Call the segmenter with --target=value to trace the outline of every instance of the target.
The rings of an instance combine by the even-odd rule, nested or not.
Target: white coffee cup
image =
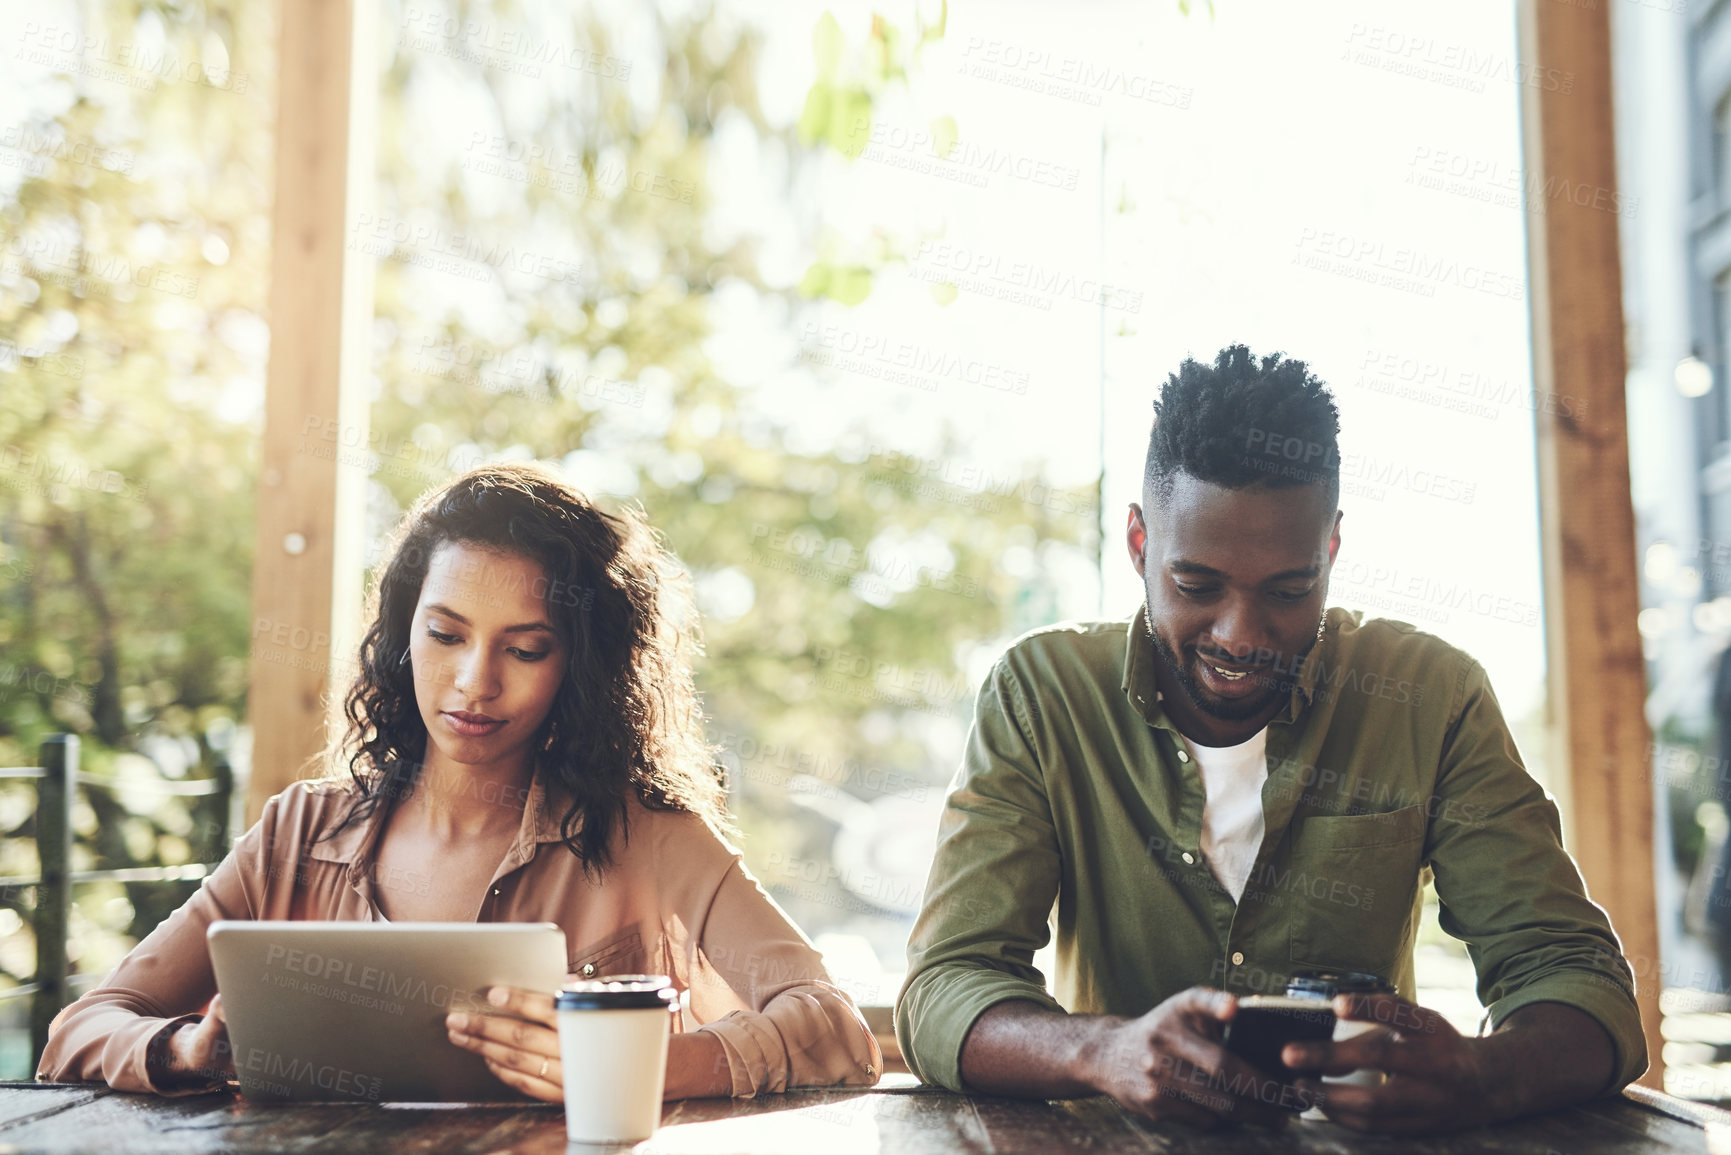
[[[672,1016],[680,1008],[678,993],[666,975],[618,975],[568,985],[555,995],[568,1139],[585,1144],[633,1143],[651,1138],[660,1120]]]

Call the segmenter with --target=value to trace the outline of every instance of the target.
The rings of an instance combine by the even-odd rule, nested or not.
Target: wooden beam
[[[1521,99],[1527,188],[1549,189],[1553,180],[1593,195],[1545,197],[1527,219],[1535,389],[1539,396],[1570,397],[1572,405],[1535,405],[1549,695],[1555,734],[1553,776],[1566,782],[1571,820],[1570,846],[1594,900],[1606,909],[1638,976],[1637,988],[1651,1064],[1642,1084],[1662,1089],[1653,805],[1643,652],[1636,626],[1639,598],[1625,395],[1626,367],[1618,225],[1611,194],[1616,187],[1609,4],[1577,5],[1545,0],[1520,0]]]
[[[272,334],[260,468],[253,580],[249,709],[254,748],[247,790],[247,822],[255,821],[268,798],[302,775],[325,741],[327,705],[345,686],[358,644],[365,469],[354,464],[367,441],[366,377],[372,308],[372,259],[347,246],[348,225],[368,209],[373,185],[376,95],[376,5],[363,0],[281,0],[272,279],[268,301]]]

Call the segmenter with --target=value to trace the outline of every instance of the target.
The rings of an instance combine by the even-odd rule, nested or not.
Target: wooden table
[[[916,1085],[902,1077],[870,1091],[802,1091],[744,1101],[704,1100],[670,1104],[656,1138],[635,1149],[636,1155],[743,1153],[776,1155],[935,1155],[939,1153],[1158,1152],[1351,1152],[1540,1155],[1599,1155],[1610,1152],[1731,1152],[1731,1114],[1634,1088],[1628,1095],[1495,1128],[1425,1139],[1366,1136],[1325,1123],[1295,1122],[1282,1133],[1252,1127],[1213,1133],[1141,1122],[1104,1099],[1052,1103],[965,1097]],[[82,1085],[0,1084],[0,1153],[123,1152],[127,1155],[200,1155],[218,1152],[567,1152],[562,1111],[556,1106],[467,1106],[383,1105],[251,1106],[226,1093],[167,1100]]]

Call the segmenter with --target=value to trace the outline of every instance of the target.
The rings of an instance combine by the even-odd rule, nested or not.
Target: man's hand
[[[227,1033],[220,995],[216,995],[212,1000],[201,1021],[184,1023],[170,1036],[167,1049],[169,1062],[164,1077],[157,1081],[163,1087],[224,1081],[235,1073],[232,1051]]]
[[[1339,1019],[1376,1023],[1375,1028],[1340,1041],[1287,1044],[1281,1059],[1290,1066],[1338,1077],[1362,1068],[1386,1072],[1388,1080],[1380,1086],[1324,1085],[1312,1080],[1300,1080],[1299,1087],[1316,1098],[1321,1109],[1333,1121],[1357,1130],[1401,1132],[1455,1130],[1484,1124],[1513,1115],[1507,1096],[1485,1078],[1481,1040],[1464,1038],[1438,1013],[1391,994],[1337,995],[1333,1005]]]
[[[1494,1034],[1479,1038],[1464,1038],[1439,1014],[1393,995],[1338,995],[1333,1004],[1339,1018],[1376,1023],[1377,1027],[1345,1041],[1289,1044],[1281,1057],[1289,1066],[1322,1070],[1325,1075],[1342,1075],[1361,1068],[1385,1071],[1389,1079],[1380,1086],[1329,1085],[1301,1079],[1299,1085],[1333,1121],[1358,1130],[1397,1132],[1457,1130],[1501,1121],[1581,1101],[1607,1088],[1615,1068],[1611,1037],[1595,1019],[1570,1005],[1539,1002],[1514,1011]]]
[[[1139,1018],[1121,1021],[1083,1050],[1087,1081],[1128,1109],[1156,1120],[1173,1120],[1210,1128],[1222,1119],[1253,1122],[1282,1127],[1291,1114],[1281,1104],[1297,1109],[1307,1104],[1292,1087],[1226,1051],[1221,1042],[1225,1026],[1237,1012],[1237,999],[1227,991],[1195,986],[1172,997]]]

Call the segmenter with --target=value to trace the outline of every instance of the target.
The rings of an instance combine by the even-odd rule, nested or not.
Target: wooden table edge
[[[1640,1109],[1662,1115],[1706,1131],[1710,1129],[1731,1131],[1731,1111],[1709,1103],[1683,1099],[1646,1087],[1631,1085],[1621,1092],[1620,1097]],[[93,1096],[86,1103],[115,1093],[105,1084],[97,1082],[45,1082],[18,1080],[0,1080],[0,1090],[26,1090],[87,1091]],[[943,1091],[924,1084],[856,1089],[867,1094],[904,1095],[928,1090]],[[67,1104],[68,1109],[83,1104]],[[26,1120],[14,1120],[9,1126]]]
[[[1690,1123],[1705,1130],[1711,1127],[1731,1128],[1731,1111],[1708,1103],[1683,1099],[1649,1088],[1631,1084],[1621,1093],[1625,1099],[1645,1109],[1682,1121]]]

